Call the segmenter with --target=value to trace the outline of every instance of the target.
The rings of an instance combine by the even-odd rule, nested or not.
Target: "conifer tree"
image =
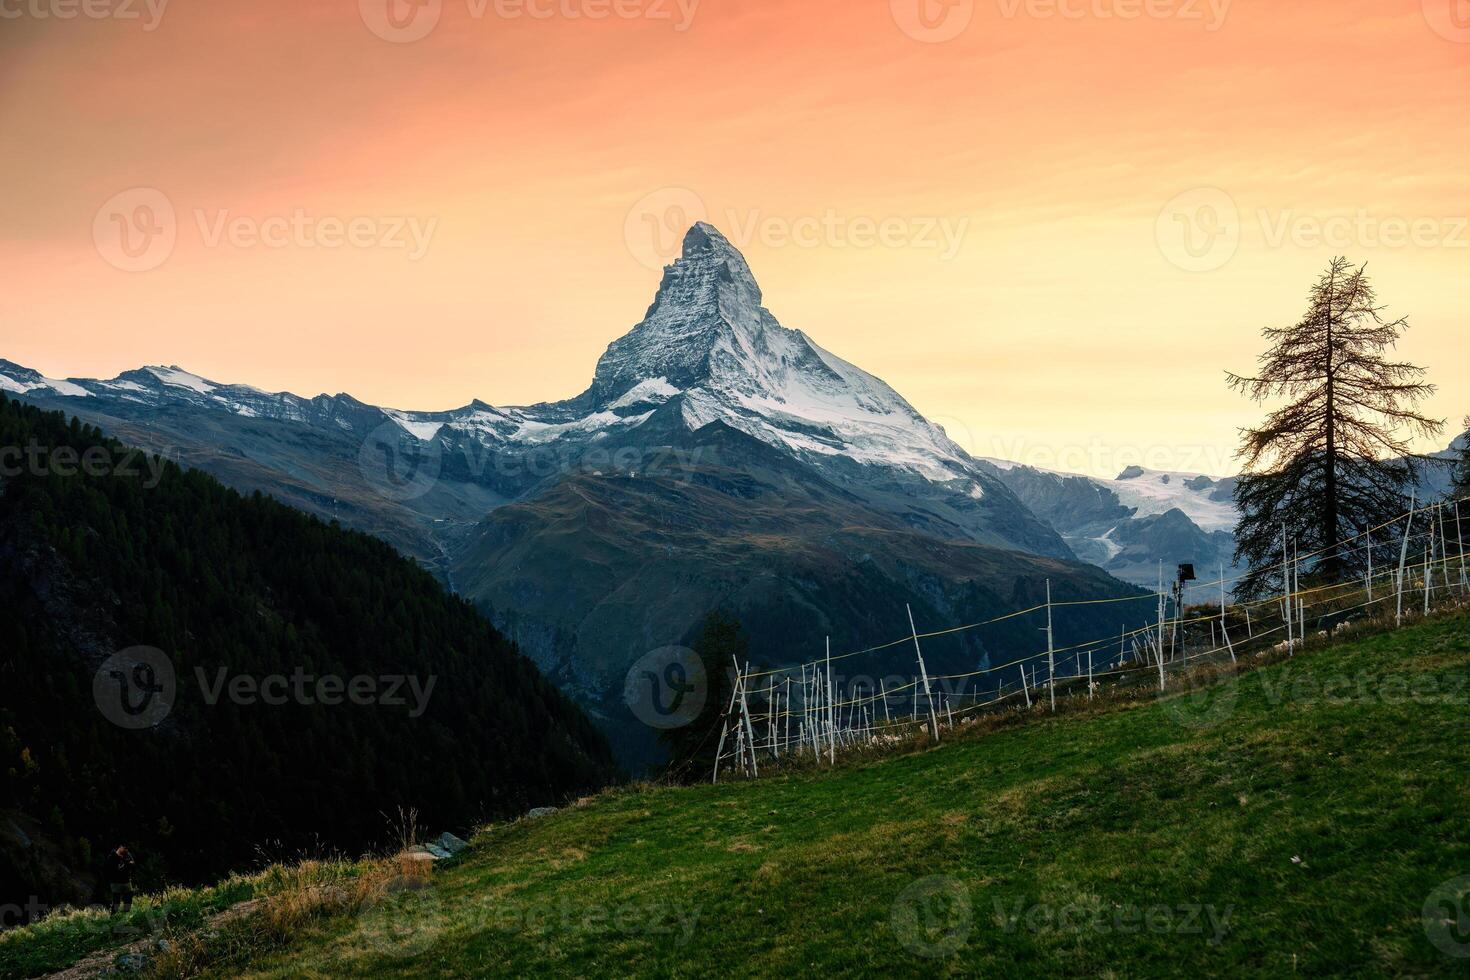
[[[1258,403],[1283,399],[1285,404],[1271,412],[1259,427],[1242,431],[1243,472],[1236,490],[1242,517],[1237,530],[1236,560],[1251,569],[1239,591],[1258,596],[1279,586],[1283,527],[1303,555],[1317,555],[1315,570],[1333,581],[1362,562],[1361,549],[1334,547],[1341,541],[1391,520],[1407,509],[1409,492],[1416,480],[1410,439],[1437,434],[1444,424],[1420,414],[1416,406],[1435,392],[1418,366],[1391,358],[1390,352],[1408,326],[1406,318],[1387,319],[1363,267],[1338,256],[1312,288],[1306,313],[1293,327],[1266,329],[1263,334],[1270,344],[1256,376],[1228,375],[1229,384]]]

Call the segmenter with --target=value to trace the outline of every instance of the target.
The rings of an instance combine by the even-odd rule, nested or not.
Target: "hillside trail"
[[[123,947],[114,947],[94,952],[64,970],[45,975],[45,980],[90,980],[105,973],[109,975],[129,972],[124,968],[119,968],[118,961],[123,956],[140,956],[146,958],[152,948],[158,941],[157,937],[150,935]],[[219,928],[253,912],[262,900],[257,898],[238,903],[207,918],[202,928]]]

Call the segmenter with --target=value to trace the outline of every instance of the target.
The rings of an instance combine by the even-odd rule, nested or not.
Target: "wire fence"
[[[1281,581],[1281,592],[1248,601],[1231,601],[1230,586],[1250,576],[1250,571],[1193,585],[1191,593],[1209,595],[1210,601],[1189,606],[1182,580],[1166,590],[1161,567],[1157,592],[1130,597],[1052,602],[1048,581],[1046,602],[989,619],[921,633],[909,613],[909,634],[886,643],[835,655],[828,649],[823,657],[791,666],[760,670],[731,661],[731,694],[721,717],[712,781],[725,772],[753,778],[794,759],[835,764],[838,753],[902,740],[923,728],[933,740],[977,714],[1046,702],[1054,712],[1058,696],[1094,698],[1105,680],[1156,683],[1162,693],[1185,667],[1205,662],[1236,663],[1241,655],[1274,648],[1292,656],[1310,636],[1327,636],[1346,622],[1391,610],[1394,625],[1470,599],[1470,581],[1461,518],[1462,499],[1412,507],[1396,518],[1311,553],[1297,554],[1284,527],[1282,561],[1264,570]],[[924,659],[923,642],[1024,617],[1045,615],[1046,649],[967,672],[930,675]],[[1057,646],[1052,613],[1054,609],[1139,602],[1141,626],[1066,646]],[[855,683],[839,681],[833,664],[911,646],[911,658],[894,663],[903,682],[889,687],[887,679]],[[1303,578],[1320,580],[1326,557],[1357,553],[1361,547],[1364,572],[1345,579],[1303,587]]]

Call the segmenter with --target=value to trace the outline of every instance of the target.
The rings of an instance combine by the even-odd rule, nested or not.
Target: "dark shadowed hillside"
[[[0,903],[37,895],[46,903],[92,899],[90,873],[104,850],[129,841],[142,857],[140,884],[202,879],[252,862],[258,848],[277,853],[320,847],[352,852],[385,841],[385,812],[415,806],[427,827],[457,829],[607,783],[613,774],[608,747],[587,719],[465,601],[447,595],[431,575],[375,538],[323,523],[259,495],[244,497],[206,475],[134,453],[79,422],[0,398],[0,445],[6,452],[0,486],[0,603],[6,611],[0,677]]]

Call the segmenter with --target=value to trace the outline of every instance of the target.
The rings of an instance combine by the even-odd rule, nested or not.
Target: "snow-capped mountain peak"
[[[970,459],[938,427],[931,424],[886,383],[815,345],[803,332],[785,327],[762,304],[762,291],[742,253],[713,226],[699,222],[686,233],[681,256],[665,269],[656,298],[642,321],[611,345],[598,363],[594,383],[584,399],[600,409],[620,409],[643,398],[653,385],[661,399],[680,395],[683,421],[691,430],[719,420],[754,437],[812,460],[840,457],[863,464],[906,469],[936,481],[974,478]],[[973,500],[984,494],[978,482],[968,493]]]
[[[641,321],[607,348],[585,393],[567,401],[495,408],[480,401],[452,411],[416,412],[370,406],[344,395],[303,398],[208,380],[177,367],[153,367],[127,372],[110,382],[80,382],[76,393],[101,395],[130,414],[166,404],[315,426],[370,440],[381,427],[446,450],[506,496],[523,493],[560,471],[544,462],[681,444],[716,422],[764,444],[859,499],[900,515],[912,525],[1054,556],[1071,557],[1060,537],[1028,511],[990,468],[978,463],[881,379],[824,350],[799,330],[786,328],[762,304],[762,291],[744,256],[714,227],[700,222],[686,233],[681,256],[665,269],[654,301]]]
[[[615,399],[640,382],[661,377],[677,388],[686,388],[706,379],[713,370],[729,369],[729,358],[743,354],[759,357],[767,328],[776,322],[761,305],[762,293],[742,254],[717,229],[701,222],[686,233],[681,256],[665,269],[656,297],[641,322],[612,344],[598,363],[592,390],[603,399]]]

